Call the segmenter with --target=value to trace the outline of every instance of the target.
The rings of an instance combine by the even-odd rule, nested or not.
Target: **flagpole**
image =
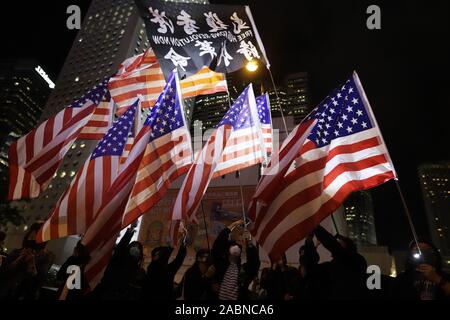
[[[417,234],[410,213],[409,209],[399,183],[399,178],[394,166],[393,162],[386,145],[382,134],[379,126],[373,112],[366,94],[362,86],[362,84],[356,71],[353,71],[353,77],[357,88],[361,94],[362,99],[365,106],[368,111],[370,116],[370,121],[371,119],[378,130],[381,141],[384,147],[387,158],[392,167],[394,174],[394,180],[401,199],[402,203],[411,231],[413,235],[414,241],[418,250],[419,254],[421,254],[421,251],[419,247],[419,243]]]
[[[201,200],[201,205],[203,218],[205,230],[206,239],[207,243],[208,251],[211,251],[209,239],[208,230],[207,226],[206,217],[203,204],[203,200]]]
[[[247,219],[245,209],[244,199],[243,192],[243,186],[242,186],[240,170],[237,170],[236,172],[238,176],[239,186],[240,187],[241,201],[242,211],[244,223],[244,229],[247,230]]]
[[[334,217],[334,211],[331,215],[332,220],[334,228],[335,228],[337,234],[339,234],[339,230],[337,226],[337,224]]]
[[[277,100],[279,106],[282,119],[286,134],[286,136],[290,134],[289,133],[283,110],[280,100],[277,88],[276,89],[276,85],[269,65],[267,67],[271,80],[272,84]]]
[[[413,235],[414,240],[416,244],[416,246],[419,252],[420,255],[421,253],[421,251],[419,245],[418,237],[412,220],[409,209],[406,202],[402,191],[399,183],[398,179],[394,179],[395,181],[396,186],[400,196],[405,213],[407,217],[408,222]]]

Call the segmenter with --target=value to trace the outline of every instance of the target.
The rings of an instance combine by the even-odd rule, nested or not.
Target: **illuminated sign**
[[[48,84],[51,89],[55,88],[55,85],[51,80],[44,70],[39,66],[38,65],[35,69],[35,70]]]

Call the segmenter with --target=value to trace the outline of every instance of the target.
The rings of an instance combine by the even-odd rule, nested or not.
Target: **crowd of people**
[[[334,236],[319,225],[299,249],[299,268],[289,266],[285,255],[277,261],[272,261],[270,268],[260,268],[259,247],[246,237],[241,241],[236,240],[232,231],[244,223],[240,220],[223,229],[214,241],[211,250],[203,249],[197,251],[194,264],[185,272],[180,282],[176,284],[175,277],[184,262],[187,252],[186,244],[182,241],[174,258],[171,260],[173,248],[166,246],[156,247],[151,253],[151,261],[145,271],[143,245],[139,242],[131,240],[135,229],[129,228],[118,244],[99,284],[91,291],[83,272],[90,258],[86,248],[78,241],[72,254],[60,268],[56,277],[60,286],[55,299],[66,300],[178,300],[196,301],[233,300],[296,300],[325,299],[334,300],[367,299],[445,300],[450,298],[450,278],[442,269],[441,255],[430,241],[419,240],[419,246],[412,244],[409,249],[408,260],[404,272],[395,278],[382,276],[380,289],[370,290],[367,285],[367,263],[363,256],[359,254],[353,241],[340,235]],[[0,300],[42,300],[41,290],[55,255],[46,249],[46,243],[37,244],[35,238],[41,224],[33,224],[23,240],[22,247],[7,254],[3,249],[4,234],[0,234],[0,250],[3,257],[0,269]],[[81,288],[68,289],[67,284],[69,266],[78,266],[81,271]],[[320,263],[317,248],[320,244],[331,253],[332,260]]]

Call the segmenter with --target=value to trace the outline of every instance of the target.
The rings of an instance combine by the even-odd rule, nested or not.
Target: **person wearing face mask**
[[[259,248],[246,239],[244,243],[246,246],[246,263],[241,266],[241,257],[242,249],[241,245],[230,239],[230,235],[235,228],[244,225],[244,221],[238,220],[222,230],[217,237],[213,245],[212,250],[213,264],[207,274],[211,274],[212,282],[212,286],[215,293],[213,297],[222,300],[244,300],[249,299],[249,292],[248,288],[250,284],[256,277],[260,266],[259,253]]]
[[[405,269],[395,280],[391,298],[396,299],[419,300],[450,300],[450,276],[442,271],[442,259],[438,250],[431,242],[421,239],[419,242],[419,250],[416,243],[412,242],[409,248],[408,257]]]
[[[174,279],[176,274],[182,265],[187,253],[185,240],[186,238],[186,234],[182,239],[175,259],[169,263],[169,260],[173,250],[172,247],[163,246],[153,249],[151,255],[152,260],[147,269],[147,273],[144,290],[144,299],[153,300],[175,300],[174,283]]]
[[[130,242],[135,231],[133,226],[126,230],[125,234],[115,248],[110,262],[105,270],[104,275],[101,281],[94,290],[92,297],[104,300],[138,300],[142,298],[145,275],[145,271],[142,266],[143,262],[143,249],[142,244],[136,241]]]
[[[53,263],[54,255],[46,249],[46,243],[39,243],[35,242],[37,233],[41,227],[43,223],[33,223],[30,227],[22,242],[22,248],[12,251],[5,260],[0,270],[0,299],[27,300],[34,300],[39,299],[39,291],[47,276],[48,271]]]

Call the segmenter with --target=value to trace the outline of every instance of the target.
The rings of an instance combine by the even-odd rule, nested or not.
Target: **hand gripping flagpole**
[[[418,237],[412,220],[411,215],[404,196],[399,183],[399,178],[394,166],[388,150],[385,143],[377,122],[369,102],[366,95],[356,71],[353,72],[353,77],[355,81],[357,88],[361,94],[362,99],[365,106],[369,113],[371,119],[377,128],[378,128],[381,141],[385,149],[385,153],[388,159],[388,160],[392,167],[394,174],[394,179],[396,186],[397,190],[399,193],[406,216],[419,254],[421,255],[421,251],[419,245]]]

